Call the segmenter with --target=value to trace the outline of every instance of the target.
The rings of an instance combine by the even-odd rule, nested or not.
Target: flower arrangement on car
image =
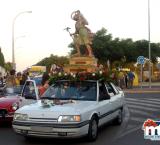
[[[100,80],[109,81],[113,81],[112,77],[111,76],[112,72],[107,72],[107,73],[102,71],[99,71],[95,72],[82,72],[74,73],[70,72],[72,73],[60,72],[56,73],[52,76],[51,76],[50,80],[50,84],[53,84],[55,81],[60,80],[65,80],[78,81],[93,80]]]

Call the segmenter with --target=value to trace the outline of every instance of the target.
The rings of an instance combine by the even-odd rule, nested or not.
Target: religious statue
[[[79,10],[72,12],[71,16],[71,20],[72,19],[76,21],[75,26],[75,33],[69,35],[73,36],[74,45],[75,45],[77,52],[78,53],[74,55],[79,56],[81,56],[80,50],[80,46],[83,45],[84,45],[88,52],[88,54],[91,58],[93,56],[93,52],[91,47],[93,36],[93,34],[90,29],[85,26],[89,24],[88,23],[87,21]]]

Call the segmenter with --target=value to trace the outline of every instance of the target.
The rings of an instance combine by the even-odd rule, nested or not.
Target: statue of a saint
[[[93,54],[91,46],[92,42],[93,34],[90,29],[85,26],[89,24],[88,23],[86,19],[84,17],[79,10],[72,12],[71,17],[72,19],[76,21],[75,26],[75,32],[76,33],[70,34],[74,36],[73,38],[74,42],[77,52],[76,56],[80,56],[81,55],[80,50],[80,46],[83,45],[85,46],[88,52],[88,54],[90,57],[94,55]]]

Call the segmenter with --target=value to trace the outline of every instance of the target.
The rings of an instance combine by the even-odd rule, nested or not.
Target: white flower
[[[74,73],[73,75],[74,79],[76,76]]]
[[[99,71],[100,74],[102,74],[102,71]]]
[[[67,76],[67,73],[63,74],[66,76]]]
[[[60,76],[63,74],[60,72],[57,74]]]
[[[92,73],[92,76],[95,76],[95,73]]]

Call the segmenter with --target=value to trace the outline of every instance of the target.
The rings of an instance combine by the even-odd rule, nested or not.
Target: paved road
[[[144,121],[149,118],[154,119],[160,118],[160,93],[154,93],[150,92],[150,93],[146,92],[148,93],[132,93],[127,94],[126,99],[125,115],[124,122],[121,126],[115,126],[111,124],[107,125],[100,129],[99,136],[96,142],[90,143],[86,141],[86,139],[63,140],[47,139],[38,139],[26,140],[21,136],[15,134],[12,130],[10,125],[4,125],[4,124],[0,126],[0,145],[83,145],[91,145],[89,144],[96,145],[142,145],[146,144],[151,145],[157,144],[158,145],[160,141],[158,141],[154,142],[149,140],[144,140],[143,134],[144,135],[143,131],[141,128]]]
[[[132,92],[131,94],[127,94],[126,103],[126,105],[129,111],[129,118],[127,123],[125,124],[123,129],[121,129],[121,133],[113,143],[113,145],[129,145],[127,144],[134,145],[156,145],[160,144],[160,141],[155,141],[145,140],[144,137],[144,133],[142,129],[142,126],[145,120],[148,119],[159,119],[160,121],[160,93],[151,92],[150,90],[148,93],[147,89],[145,90],[142,91],[144,92],[138,93]]]

